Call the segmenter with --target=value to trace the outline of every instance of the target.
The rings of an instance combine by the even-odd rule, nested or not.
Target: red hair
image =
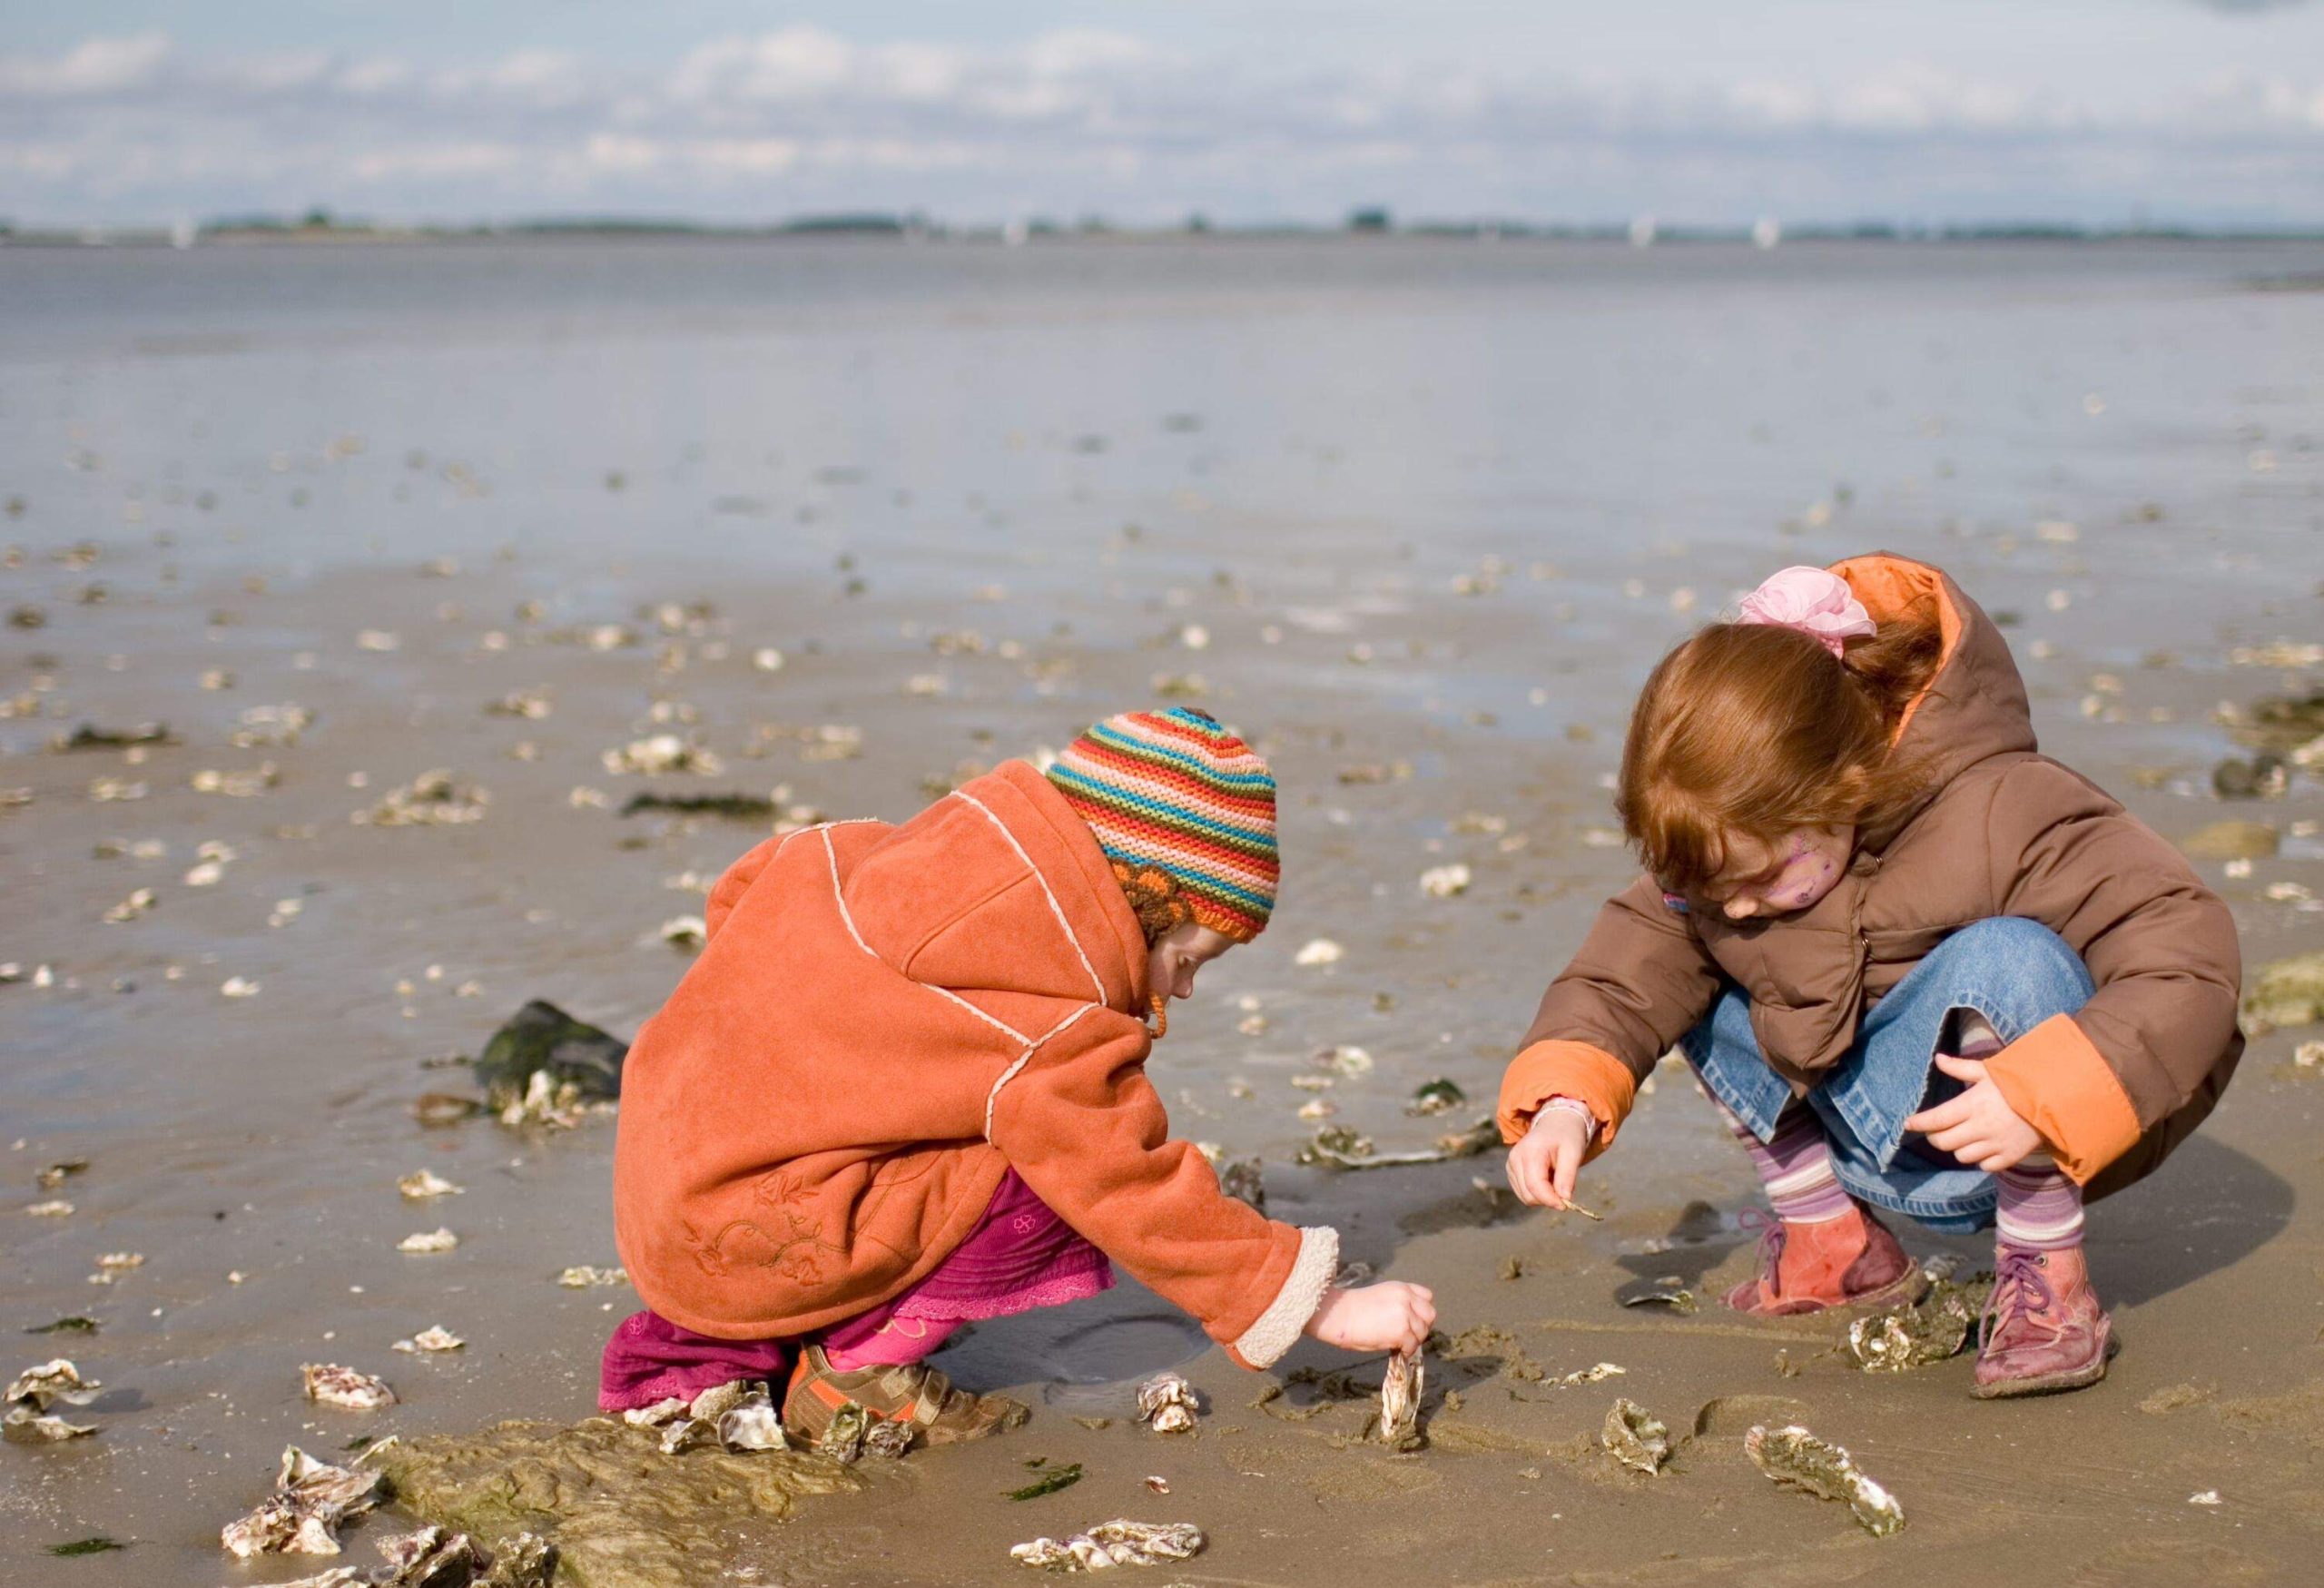
[[[1806,634],[1774,625],[1716,624],[1678,645],[1654,669],[1638,700],[1624,746],[1617,801],[1620,821],[1648,869],[1673,893],[1697,893],[1721,872],[1732,837],[1743,834],[1771,847],[1794,827],[1865,824],[1907,804],[1924,784],[1922,769],[1892,751],[1903,720],[1941,666],[1944,647],[1935,602],[1923,599],[1879,624],[1876,636],[1849,641],[1842,659]]]

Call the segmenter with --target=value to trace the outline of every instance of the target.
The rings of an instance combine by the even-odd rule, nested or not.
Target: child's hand
[[[1577,1112],[1562,1106],[1540,1110],[1526,1135],[1512,1147],[1506,1162],[1506,1174],[1512,1190],[1524,1203],[1562,1209],[1570,1205],[1579,1170],[1589,1145],[1592,1126]]]
[[[1967,1083],[1968,1090],[1946,1102],[1910,1116],[1904,1123],[1905,1129],[1924,1134],[1931,1144],[1963,1162],[1990,1173],[2012,1168],[2044,1146],[2043,1138],[2012,1109],[1998,1086],[1988,1079],[1985,1062],[1938,1052],[1933,1061],[1943,1073]]]
[[[1328,1287],[1304,1332],[1325,1343],[1355,1351],[1391,1350],[1406,1353],[1418,1352],[1434,1326],[1436,1315],[1432,1293],[1427,1287],[1405,1282],[1386,1281],[1360,1288]]]

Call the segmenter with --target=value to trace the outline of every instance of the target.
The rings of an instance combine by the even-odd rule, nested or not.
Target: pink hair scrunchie
[[[1837,658],[1844,656],[1846,639],[1875,636],[1877,625],[1845,581],[1827,569],[1803,565],[1784,568],[1768,578],[1739,604],[1738,625],[1771,625],[1797,630],[1817,641]]]

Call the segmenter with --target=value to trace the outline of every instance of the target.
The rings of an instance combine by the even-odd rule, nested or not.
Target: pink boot
[[[1768,1220],[1763,1239],[1759,1277],[1730,1290],[1725,1304],[1733,1310],[1765,1317],[1793,1316],[1843,1308],[1868,1310],[1917,1300],[1926,1287],[1925,1277],[1889,1230],[1861,1205],[1851,1201],[1848,1210],[1838,1218],[1809,1223]]]
[[[2092,1288],[2082,1247],[2043,1251],[2002,1246],[1997,1248],[1996,1282],[1984,1314],[1974,1394],[1979,1398],[2002,1398],[2071,1390],[2095,1383],[2106,1375],[2112,1324]]]

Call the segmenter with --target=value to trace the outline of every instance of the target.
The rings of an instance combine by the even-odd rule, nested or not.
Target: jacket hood
[[[1889,553],[1873,553],[1832,565],[1831,571],[1846,581],[1876,620],[1891,619],[1921,604],[1935,606],[1944,646],[1937,671],[1904,715],[1892,753],[1919,760],[1927,772],[1922,794],[1859,841],[1875,852],[1886,846],[1943,787],[1974,764],[2001,755],[2037,750],[2025,686],[2000,629],[1950,577],[1935,567]]]
[[[1094,835],[1045,776],[1026,762],[1013,760],[970,782],[892,832],[856,862],[846,877],[842,895],[864,946],[891,968],[916,982],[955,991],[1008,1021],[1002,1007],[1017,1000],[1092,1000],[1126,1013],[1144,1011],[1147,957],[1143,932]],[[993,941],[1041,945],[1041,952],[1000,956],[990,950]]]

